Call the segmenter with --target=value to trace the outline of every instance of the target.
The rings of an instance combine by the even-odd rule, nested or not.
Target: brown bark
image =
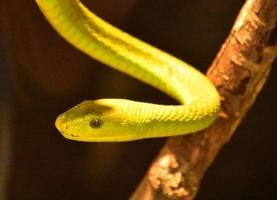
[[[267,78],[272,64],[277,54],[277,45],[273,41],[273,30],[275,27],[277,19],[277,2],[274,0],[248,0],[243,7],[228,37],[210,68],[208,72],[208,76],[218,89],[222,99],[221,113],[219,119],[208,129],[192,135],[170,138],[161,151],[160,155],[155,159],[146,175],[135,192],[130,199],[133,200],[190,200],[194,198],[199,188],[201,180],[217,154],[224,144],[228,142],[244,116],[254,102],[257,95],[260,91]]]

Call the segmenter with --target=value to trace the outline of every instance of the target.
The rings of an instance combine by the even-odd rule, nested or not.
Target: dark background
[[[160,92],[142,83],[100,64],[77,51],[58,36],[41,15],[34,1],[0,0],[1,27],[0,50],[0,112],[0,137],[0,200],[67,200],[104,199],[125,200],[131,194],[145,173],[149,165],[166,139],[154,139],[123,143],[81,143],[64,139],[54,127],[55,116],[85,99],[95,99],[108,97],[123,98],[152,102],[170,104],[176,102]],[[203,72],[208,68],[226,37],[244,1],[240,0],[205,0],[199,1],[177,0],[88,0],[82,1],[98,15],[134,35],[196,66]],[[274,67],[262,92],[231,140],[222,150],[204,178],[197,199],[214,200],[220,199],[229,200],[263,199],[272,200],[277,198],[276,190],[277,184],[277,153],[275,124],[277,120],[276,91],[277,73]]]

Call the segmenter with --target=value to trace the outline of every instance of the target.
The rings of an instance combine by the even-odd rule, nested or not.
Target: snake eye
[[[94,119],[90,121],[90,126],[95,129],[100,128],[102,126],[103,122],[99,119]]]

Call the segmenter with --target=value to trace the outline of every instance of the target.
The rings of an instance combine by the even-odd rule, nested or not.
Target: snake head
[[[62,134],[65,137],[72,140],[85,141],[123,141],[130,140],[129,137],[132,133],[132,129],[133,125],[126,122],[125,118],[122,111],[123,106],[120,100],[114,99],[102,99],[100,100],[88,101],[84,101],[59,116],[56,120],[55,124],[57,128]]]

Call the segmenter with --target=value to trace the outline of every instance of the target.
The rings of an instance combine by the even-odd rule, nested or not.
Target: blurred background
[[[37,8],[34,1],[11,0],[7,1],[0,0],[0,133],[0,200],[68,200],[103,199],[124,200],[129,197],[145,173],[149,165],[164,143],[166,139],[153,139],[121,143],[85,143],[70,141],[63,138],[54,127],[55,116],[85,99],[95,99],[108,97],[133,99],[140,101],[171,104],[176,102],[160,92],[142,83],[92,60],[69,45],[51,28]],[[203,72],[208,68],[226,37],[244,1],[240,0],[205,0],[199,1],[177,0],[82,0],[85,4],[101,17],[132,34],[188,62]],[[232,139],[222,150],[204,178],[197,199],[214,200],[276,199],[277,175],[277,140],[275,124],[277,120],[277,93],[276,89],[277,79],[276,63],[261,94]]]

